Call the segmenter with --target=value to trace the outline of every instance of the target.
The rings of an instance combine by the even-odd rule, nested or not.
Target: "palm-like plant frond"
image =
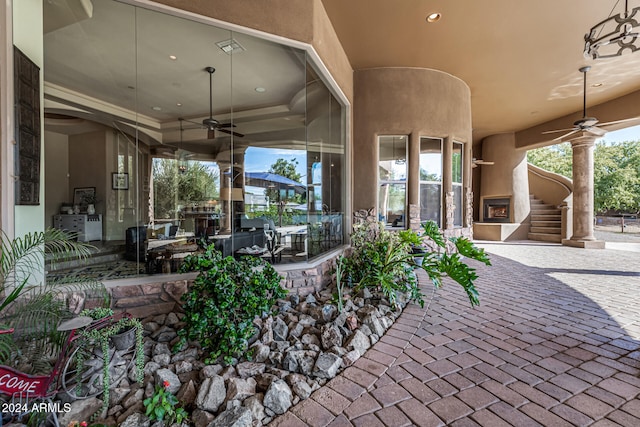
[[[48,361],[48,357],[60,350],[65,337],[56,330],[57,325],[66,318],[70,317],[68,296],[74,293],[97,289],[106,299],[106,292],[102,283],[94,280],[63,279],[38,284],[39,276],[44,270],[45,257],[52,263],[73,257],[84,258],[89,256],[92,245],[74,241],[75,236],[60,230],[50,229],[43,232],[34,232],[10,240],[3,232],[0,237],[0,322],[14,328],[15,334],[0,336],[0,363],[6,363],[8,359],[19,360],[27,360],[35,368],[43,362]]]

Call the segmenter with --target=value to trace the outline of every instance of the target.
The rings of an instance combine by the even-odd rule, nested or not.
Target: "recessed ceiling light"
[[[266,92],[266,88],[262,87],[256,87],[254,90],[259,93],[262,93]]]
[[[179,102],[176,104],[178,107],[181,107],[183,104]]]
[[[158,106],[154,106],[153,108],[152,106],[152,110],[157,111],[161,111],[162,109],[162,108]]]
[[[429,14],[426,19],[427,22],[432,23],[436,22],[440,20],[443,14],[436,12]]]
[[[177,56],[173,55],[169,55],[169,57],[170,59],[175,61],[176,59],[177,61]]]
[[[603,86],[603,83],[595,83],[590,86],[594,87],[599,87]]]

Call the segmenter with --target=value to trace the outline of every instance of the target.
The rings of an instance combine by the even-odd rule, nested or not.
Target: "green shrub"
[[[476,260],[490,266],[491,262],[484,250],[477,247],[468,239],[464,237],[456,237],[448,239],[452,246],[448,246],[436,223],[431,220],[422,224],[424,234],[419,237],[421,247],[425,251],[419,256],[422,258],[421,267],[428,275],[436,288],[441,286],[443,277],[448,276],[463,287],[472,306],[479,305],[479,295],[474,283],[478,276],[473,268],[463,261],[464,257]]]
[[[255,332],[254,320],[256,316],[262,316],[271,312],[276,300],[285,296],[287,292],[279,286],[281,278],[270,264],[257,257],[244,257],[239,260],[229,257],[223,258],[220,252],[211,245],[202,253],[185,258],[182,271],[200,271],[190,289],[182,296],[183,302],[185,328],[179,331],[180,340],[178,347],[184,347],[187,340],[197,340],[207,355],[205,363],[215,363],[220,356],[227,363],[231,363],[233,358],[243,353],[247,347],[247,341]]]
[[[365,287],[380,290],[383,294],[392,304],[396,305],[397,293],[403,293],[408,295],[409,299],[418,303],[422,306],[424,302],[423,297],[419,289],[416,277],[413,273],[416,266],[414,262],[411,247],[412,232],[404,231],[399,233],[385,230],[384,224],[372,218],[355,225],[351,238],[353,250],[351,256],[347,258],[345,263],[346,273],[352,283],[356,283],[356,290]]]
[[[414,271],[420,267],[424,270],[437,288],[441,286],[443,277],[448,276],[461,285],[466,292],[472,306],[479,304],[478,293],[473,281],[477,278],[475,270],[462,261],[464,256],[491,265],[487,255],[467,239],[462,237],[449,239],[449,245],[436,224],[431,221],[423,223],[423,234],[419,235],[410,229],[396,232],[386,230],[383,224],[371,216],[355,225],[351,238],[353,253],[345,262],[346,274],[357,287],[378,288],[390,302],[395,305],[397,292],[406,293],[411,301],[424,305],[424,298],[420,291]]]

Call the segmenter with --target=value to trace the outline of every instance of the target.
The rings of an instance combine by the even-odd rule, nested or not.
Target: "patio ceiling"
[[[591,26],[624,7],[622,0],[547,0],[529,1],[497,0],[321,0],[354,69],[377,67],[423,67],[444,71],[462,79],[471,88],[473,137],[476,143],[486,136],[506,132],[519,132],[534,140],[545,130],[568,127],[582,113],[582,76],[578,69],[585,64],[593,66],[589,74],[588,105],[592,106],[624,98],[638,101],[610,108],[602,107],[588,113],[599,118],[601,122],[640,116],[640,53],[628,54],[619,58],[596,61],[583,57],[583,36]],[[224,53],[211,47],[212,42],[227,39],[230,33],[189,21],[147,12],[138,14],[139,33],[148,35],[138,39],[138,63],[160,77],[156,81],[146,80],[138,86],[135,100],[127,87],[134,85],[124,79],[117,81],[127,60],[112,60],[95,55],[109,52],[115,56],[131,52],[117,48],[131,45],[131,26],[113,32],[114,23],[132,19],[131,7],[121,3],[93,0],[94,17],[74,24],[54,21],[54,14],[45,11],[46,74],[49,112],[58,113],[55,95],[62,88],[104,100],[124,109],[142,108],[138,123],[167,142],[180,140],[178,117],[190,118],[197,122],[207,115],[207,80],[201,69],[209,64],[219,67],[214,84],[215,114],[221,121],[228,120],[230,94],[222,91],[230,77],[224,70],[229,61]],[[300,72],[300,58],[295,52],[235,32],[234,37],[247,49],[234,62],[234,93],[236,130],[255,143],[263,139],[274,140],[272,131],[292,128],[295,133],[303,118],[293,102],[297,94],[291,91],[287,77]],[[177,50],[171,31],[155,31],[168,26],[178,28],[191,42],[178,45],[180,59],[170,65],[166,55]],[[184,134],[185,140],[205,138],[203,131],[190,130]],[[442,12],[442,20],[428,24],[425,19],[430,12]],[[296,139],[287,133],[275,138],[289,144]],[[268,87],[267,93],[257,94],[253,89],[258,86]],[[57,126],[59,132],[72,132],[72,127]],[[161,112],[151,110],[151,106],[162,106]],[[638,1],[630,1],[630,7],[638,6]],[[44,2],[45,7],[53,7],[51,2]],[[177,100],[184,105],[176,109]]]
[[[322,0],[336,32],[355,70],[373,67],[423,67],[444,71],[462,79],[470,86],[472,99],[473,138],[475,142],[488,135],[523,130],[577,112],[581,117],[582,99],[582,74],[577,70],[584,65],[593,66],[589,74],[588,105],[596,105],[640,90],[640,53],[627,54],[619,58],[594,61],[583,56],[584,34],[596,23],[624,9],[624,0],[547,0],[525,1],[501,0],[397,0]],[[632,117],[640,112],[623,111],[608,116],[599,110],[597,116],[601,122]],[[535,130],[571,127],[572,119],[566,118]],[[426,16],[433,12],[440,12],[442,17],[437,23],[426,23]],[[629,8],[640,6],[640,1],[630,0]]]

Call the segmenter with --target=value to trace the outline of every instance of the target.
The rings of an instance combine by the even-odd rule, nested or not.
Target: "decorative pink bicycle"
[[[99,330],[112,325],[124,317],[132,317],[127,312],[97,320],[84,316],[75,317],[58,325],[58,331],[69,332],[54,366],[49,375],[30,375],[7,366],[0,365],[0,395],[4,395],[6,400],[0,400],[1,409],[0,426],[8,420],[15,419],[19,420],[28,415],[36,413],[45,414],[43,426],[48,422],[59,427],[57,413],[70,409],[70,404],[63,405],[54,403],[53,399],[59,392],[65,392],[72,401],[100,395],[104,389],[104,366],[101,345],[86,339],[78,331],[83,330]],[[110,344],[109,373],[110,389],[118,384],[127,374],[136,361],[136,345],[120,349]],[[0,335],[14,333],[14,328],[0,331]]]

